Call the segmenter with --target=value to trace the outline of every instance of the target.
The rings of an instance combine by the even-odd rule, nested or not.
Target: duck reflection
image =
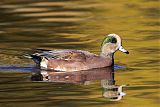
[[[40,70],[33,72],[32,77],[31,75],[31,80],[34,81],[54,82],[59,82],[68,83],[79,84],[88,85],[92,82],[96,80],[100,80],[101,82],[101,86],[103,90],[102,91],[102,96],[107,99],[111,101],[116,101],[121,100],[124,95],[126,95],[123,91],[122,89],[124,85],[118,86],[120,85],[115,85],[114,74],[114,68],[112,67],[108,67],[104,68],[100,68],[83,71],[69,72],[47,71],[48,70]]]

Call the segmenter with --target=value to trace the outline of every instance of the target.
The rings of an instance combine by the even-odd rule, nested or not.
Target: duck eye
[[[117,39],[113,37],[111,41],[111,43],[117,43]]]

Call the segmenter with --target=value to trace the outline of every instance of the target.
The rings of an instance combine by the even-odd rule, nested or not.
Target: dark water
[[[136,0],[132,1],[126,0],[96,0],[92,1],[86,0],[41,0],[37,1],[33,0],[0,0],[0,58],[1,56],[0,65],[0,106],[5,107],[81,107],[89,107],[87,106],[96,107],[126,107],[130,106],[139,107],[158,107],[159,97],[159,44],[158,40],[160,36],[159,27],[159,9],[158,0]],[[101,81],[94,81],[90,84],[86,85],[81,84],[45,82],[31,81],[30,78],[33,74],[34,68],[34,63],[28,59],[24,59],[22,55],[28,52],[33,48],[62,49],[77,49],[86,50],[98,54],[100,51],[100,44],[105,35],[110,33],[118,33],[123,39],[123,46],[130,51],[130,55],[123,54],[120,52],[115,53],[115,63],[121,66],[125,66],[126,68],[117,69],[114,75],[115,85],[128,85],[124,87],[124,91],[127,95],[123,97],[123,99],[117,102],[109,101],[102,96],[103,90],[101,85]]]

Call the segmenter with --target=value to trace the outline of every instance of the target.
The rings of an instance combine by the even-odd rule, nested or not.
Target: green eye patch
[[[117,43],[117,39],[115,37],[109,36],[105,38],[104,39],[101,45],[102,46],[107,43]]]

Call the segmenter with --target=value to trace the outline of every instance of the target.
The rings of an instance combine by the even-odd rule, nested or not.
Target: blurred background
[[[159,81],[159,40],[160,35],[159,28],[159,0],[80,0],[1,0],[0,3],[0,69],[0,106],[5,107],[38,107],[55,107],[59,106],[70,107],[89,107],[87,106],[96,107],[126,107],[130,106],[137,107],[158,107],[159,97],[158,85]],[[35,64],[30,60],[23,58],[22,55],[30,51],[34,48],[57,49],[75,49],[86,50],[98,54],[100,53],[100,45],[105,35],[111,33],[115,33],[121,36],[123,43],[123,47],[130,52],[129,56],[118,51],[115,55],[115,64],[127,67],[126,68],[117,70],[115,74],[116,83],[120,85],[125,84],[129,84],[124,89],[127,94],[120,102],[110,102],[101,97],[101,88],[98,81],[89,86],[47,83],[36,83],[22,79],[31,75],[30,73],[14,72],[14,69],[1,69],[4,67],[18,66],[22,67],[31,66]]]

